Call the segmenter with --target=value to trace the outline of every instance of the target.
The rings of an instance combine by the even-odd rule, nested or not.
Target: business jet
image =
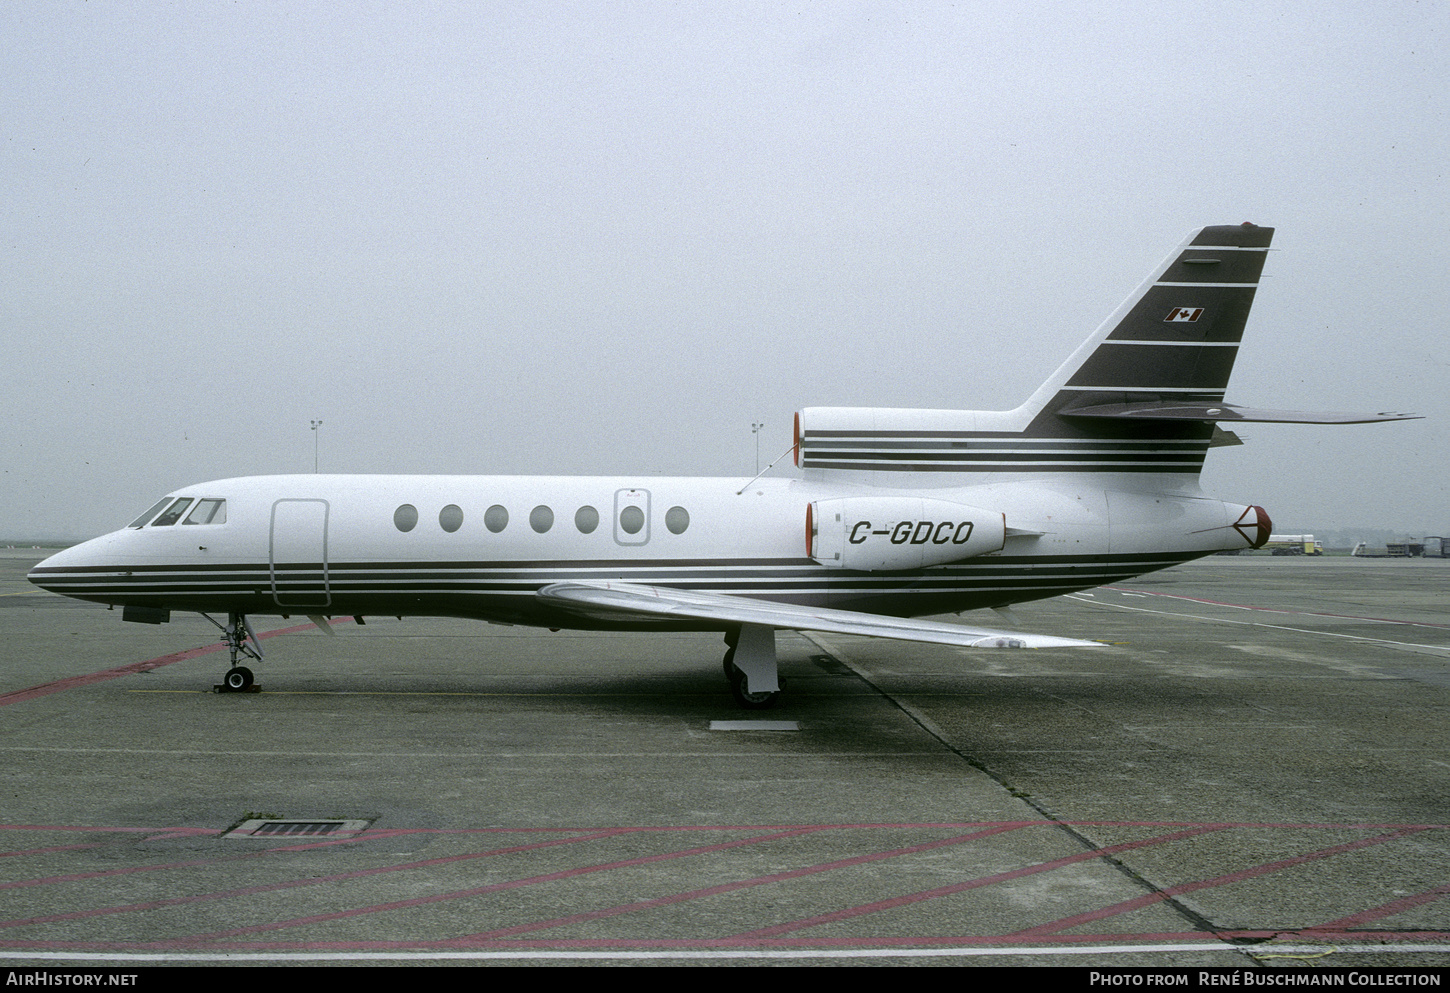
[[[725,637],[724,667],[735,699],[743,708],[769,708],[781,694],[774,641],[778,630],[829,632],[971,647],[1093,647],[1096,642],[918,619],[925,616],[1008,605],[1092,588],[1222,551],[1259,548],[1270,539],[1271,519],[1261,506],[1221,502],[1201,492],[1198,477],[1208,449],[1239,440],[1218,425],[1242,422],[1359,423],[1411,418],[1399,413],[1349,414],[1264,410],[1225,403],[1225,392],[1274,229],[1246,224],[1197,229],[1021,406],[1008,411],[809,407],[796,415],[794,454],[800,478],[543,477],[411,475],[284,475],[228,479],[186,487],[169,494],[126,527],[61,552],[36,565],[28,579],[48,591],[122,608],[122,620],[162,624],[173,611],[197,611],[216,624],[231,656],[221,689],[247,691],[263,652],[248,615],[306,615],[324,629],[333,616],[447,616],[558,629],[720,631]]]

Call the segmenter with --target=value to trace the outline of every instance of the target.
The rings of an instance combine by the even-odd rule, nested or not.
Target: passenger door
[[[270,555],[273,598],[281,607],[325,607],[331,603],[327,556],[328,502],[320,499],[283,499],[273,503],[270,533]]]

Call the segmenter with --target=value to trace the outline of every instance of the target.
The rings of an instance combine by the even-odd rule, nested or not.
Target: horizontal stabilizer
[[[1000,478],[1047,473],[1123,473],[1191,476],[1200,473],[1207,449],[1228,439],[1214,433],[1213,416],[1152,416],[1136,412],[1141,399],[1201,410],[1221,409],[1274,231],[1270,228],[1246,224],[1209,226],[1193,231],[1021,406],[1009,411],[949,411],[872,408],[807,408],[798,419],[796,436],[799,468],[827,472],[1003,474]],[[1011,358],[978,356],[982,376],[991,376]]]
[[[611,621],[637,621],[644,618],[703,621],[722,625],[751,624],[779,629],[828,632],[968,647],[1001,648],[1103,647],[1099,642],[1086,641],[863,613],[854,611],[784,604],[746,597],[620,583],[575,581],[544,586],[537,595],[555,606],[566,606],[588,617]]]
[[[1147,402],[1106,404],[1075,408],[1059,411],[1061,417],[1078,418],[1214,422],[1335,424],[1352,424],[1417,419],[1423,415],[1393,412],[1360,413],[1277,410],[1245,407],[1227,404],[1187,404],[1176,402],[1153,401]]]

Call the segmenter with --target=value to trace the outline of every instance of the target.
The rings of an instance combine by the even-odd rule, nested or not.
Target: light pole
[[[318,440],[319,434],[318,430],[323,422],[321,419],[311,420],[311,429],[314,435],[314,474],[318,473]]]
[[[759,474],[759,442],[760,444],[759,432],[764,426],[763,422],[752,423],[752,432],[755,436],[755,471]]]

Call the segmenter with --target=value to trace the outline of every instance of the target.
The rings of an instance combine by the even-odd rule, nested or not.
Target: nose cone
[[[32,567],[26,576],[29,582],[44,589],[53,591],[49,584],[57,573],[57,568],[64,569],[70,552],[74,549],[67,549],[47,557]]]
[[[107,567],[107,551],[114,542],[114,535],[104,535],[56,553],[41,561],[28,572],[27,578],[31,583],[48,591],[70,596],[77,596],[76,590],[86,583],[86,578]]]

